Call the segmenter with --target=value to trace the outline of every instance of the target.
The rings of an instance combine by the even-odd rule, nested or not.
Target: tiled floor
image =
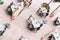
[[[11,27],[8,29],[6,31],[3,36],[0,37],[0,40],[18,40],[22,35],[29,40],[40,40],[40,38],[43,34],[44,35],[53,29],[55,26],[51,25],[54,23],[52,23],[55,18],[60,15],[59,10],[60,12],[60,8],[56,11],[54,12],[57,13],[53,18],[49,19],[49,17],[45,18],[48,20],[48,23],[43,25],[43,27],[41,27],[41,28],[37,33],[33,32],[31,32],[31,31],[27,29],[27,24],[26,20],[30,15],[34,15],[32,16],[34,17],[41,22],[42,22],[44,18],[39,17],[36,13],[36,12],[43,2],[49,3],[48,2],[51,0],[32,0],[32,4],[29,8],[25,8],[21,14],[16,18],[17,19],[11,22]],[[0,5],[0,23],[9,23],[10,22],[10,18],[6,13],[6,9],[9,4],[13,1],[14,2],[18,1],[16,0],[3,0],[4,2],[4,4],[2,5]],[[60,4],[58,3],[53,3],[53,1],[50,5],[51,9],[50,7],[50,13]],[[46,40],[46,36],[45,39]]]

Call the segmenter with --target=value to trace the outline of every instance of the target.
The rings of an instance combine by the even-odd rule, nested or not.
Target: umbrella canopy
[[[60,0],[54,0],[54,2],[60,2]]]
[[[0,0],[0,4],[3,4],[3,2],[4,1]]]

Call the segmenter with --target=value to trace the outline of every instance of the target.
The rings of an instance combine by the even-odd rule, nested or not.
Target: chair
[[[38,31],[40,28],[40,26],[41,28],[43,24],[38,21],[33,17],[32,18],[32,14],[28,19],[28,27],[32,32],[33,30]]]
[[[60,18],[58,16],[54,21],[54,25],[58,26],[59,24],[60,26],[60,23],[58,19]]]

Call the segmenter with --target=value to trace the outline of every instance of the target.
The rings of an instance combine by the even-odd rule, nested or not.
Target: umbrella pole
[[[60,7],[60,4],[56,9],[52,11],[49,17],[53,17],[54,16],[54,12]]]
[[[54,10],[53,10],[51,14],[53,14],[60,6],[60,5]]]
[[[54,0],[52,0],[47,4],[49,4]]]

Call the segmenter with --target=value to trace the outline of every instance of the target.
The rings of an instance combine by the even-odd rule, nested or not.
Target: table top
[[[14,17],[18,16],[19,12],[24,8],[23,2],[22,1],[21,5],[18,6],[18,8],[13,14]]]
[[[42,12],[45,17],[46,16],[47,10],[45,7],[41,7],[39,12],[43,11]]]
[[[34,27],[35,28],[36,28],[40,27],[40,23],[36,20],[33,20],[32,23]]]

